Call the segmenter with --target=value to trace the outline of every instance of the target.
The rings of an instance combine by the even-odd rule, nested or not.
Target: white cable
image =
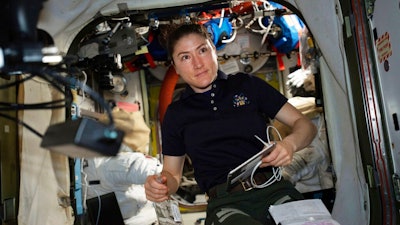
[[[265,16],[257,16],[259,17],[254,16],[254,17],[245,27],[245,28],[250,30],[251,32],[261,34],[263,35],[261,43],[262,46],[264,44],[269,33],[273,24],[273,23],[275,16],[271,16],[273,15],[269,16],[269,22],[268,26],[265,26],[262,21],[264,17]],[[258,24],[258,25],[262,28],[258,30],[251,28],[251,27],[255,21],[256,22],[257,20]],[[270,5],[266,6],[264,3],[264,10],[272,10],[275,8]],[[261,11],[256,4],[253,3],[253,7],[255,12],[257,12]]]
[[[262,184],[256,184],[253,177],[254,177],[255,172],[262,163],[262,161],[259,161],[253,169],[250,179],[251,183],[254,188],[264,188],[269,186],[275,182],[278,181],[280,181],[282,177],[281,167],[274,167],[272,168],[273,172],[271,177],[265,182]]]
[[[233,33],[230,38],[226,40],[222,40],[222,44],[223,42],[224,44],[233,42],[235,39],[237,34],[237,30],[242,26],[243,26],[243,20],[240,18],[236,18],[238,19],[234,19],[232,22],[235,26],[232,27]],[[239,26],[237,26],[236,22],[238,21],[239,22]]]
[[[87,82],[87,77],[88,77],[85,71],[82,70],[82,73],[84,77],[84,80],[82,81],[82,85],[85,86]],[[84,89],[81,89],[82,93],[82,99],[81,101],[78,105],[80,106],[85,100],[85,93]]]
[[[89,186],[87,179],[87,173],[85,173],[83,168],[84,160],[86,159],[82,158],[81,161],[81,172],[83,180],[82,186],[84,187],[83,192],[82,200],[83,206],[86,211],[87,207],[86,202],[87,196],[87,190]]]
[[[223,24],[224,17],[225,11],[225,9],[222,9],[221,11],[221,15],[219,23],[219,26],[217,27],[221,28]]]
[[[269,133],[270,131],[268,130],[273,129],[274,129],[274,130],[278,136],[280,142],[282,139],[282,138],[278,130],[274,126],[270,125],[271,126],[268,126],[266,131],[267,133],[268,143],[270,143]]]
[[[1,70],[4,66],[5,68],[5,54],[4,56],[3,51],[1,47],[0,50],[0,68]]]
[[[99,202],[98,207],[98,211],[96,220],[96,224],[94,225],[98,225],[100,217],[101,211],[101,206],[102,208],[101,203],[101,198],[97,191],[96,190],[95,188],[94,191],[96,193],[98,200],[98,204]]]
[[[224,40],[220,41],[223,43],[229,43],[235,40],[237,32],[237,29],[233,29],[233,33],[231,37],[231,38]]]
[[[81,172],[83,175],[83,181],[82,185],[85,186],[83,197],[83,204],[85,209],[87,209],[86,201],[87,195],[87,190],[90,186],[95,193],[97,197],[98,201],[98,211],[95,225],[98,225],[100,217],[101,211],[101,199],[100,195],[94,187],[89,185],[88,181],[87,180],[87,173],[84,172],[83,167],[84,158],[82,158],[81,167]]]
[[[255,180],[254,179],[254,175],[256,171],[262,163],[262,161],[259,161],[254,167],[251,174],[250,179],[251,183],[254,188],[264,188],[269,186],[275,182],[278,181],[280,181],[282,177],[282,168],[280,167],[273,167],[272,170],[273,171],[272,175],[267,181],[262,184],[256,184]],[[271,142],[269,134],[269,130],[272,129],[274,129],[277,134],[279,138],[279,140],[282,140],[281,136],[279,132],[276,128],[272,126],[268,126],[266,130],[267,136],[267,143],[266,143],[260,138],[256,135],[255,136],[265,145],[270,144]]]

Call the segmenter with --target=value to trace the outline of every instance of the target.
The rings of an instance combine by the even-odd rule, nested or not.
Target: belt
[[[229,194],[237,192],[249,191],[249,190],[253,189],[253,187],[253,186],[250,179],[250,177],[242,181],[240,181],[228,191],[227,190],[227,184],[222,184],[216,185],[211,188],[207,191],[207,194],[210,199],[213,198],[218,197],[219,193],[224,193]],[[255,173],[253,177],[253,181],[257,184],[261,184],[265,182],[271,177],[271,173],[265,172],[257,172],[259,173]]]

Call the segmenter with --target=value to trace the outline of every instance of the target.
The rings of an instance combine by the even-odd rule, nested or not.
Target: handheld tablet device
[[[250,176],[255,166],[260,162],[262,158],[269,154],[275,147],[275,142],[271,143],[265,143],[264,147],[261,151],[250,158],[234,169],[229,172],[227,178],[227,188],[228,192],[236,183],[236,182],[245,180],[246,179]]]

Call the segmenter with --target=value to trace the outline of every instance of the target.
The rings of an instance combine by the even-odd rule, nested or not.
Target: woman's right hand
[[[167,183],[167,179],[165,176],[161,175],[151,175],[146,178],[146,181],[144,185],[145,189],[146,198],[150,201],[157,202],[161,202],[169,199],[169,193],[168,188],[166,184]]]

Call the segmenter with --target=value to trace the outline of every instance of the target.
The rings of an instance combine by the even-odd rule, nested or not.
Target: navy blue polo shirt
[[[258,136],[267,141],[266,130],[269,123],[269,119],[273,119],[282,106],[287,102],[287,98],[263,80],[257,77],[242,73],[228,76],[219,70],[217,78],[212,84],[211,90],[204,93],[196,93],[188,86],[181,95],[180,99],[170,104],[166,112],[162,126],[162,154],[170,156],[182,156],[186,154],[190,157],[195,171],[195,178],[200,188],[205,192],[215,185],[226,182],[229,171],[239,165],[262,149],[263,145],[254,135]]]

